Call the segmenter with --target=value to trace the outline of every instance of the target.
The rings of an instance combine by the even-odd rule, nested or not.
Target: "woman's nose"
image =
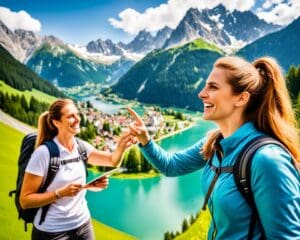
[[[204,87],[198,94],[198,98],[202,99],[206,97],[207,94],[206,93]]]
[[[75,118],[76,121],[80,121],[81,119],[81,118],[78,114]]]

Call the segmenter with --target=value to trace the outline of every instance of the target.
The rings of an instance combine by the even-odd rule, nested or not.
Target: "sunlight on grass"
[[[39,100],[39,101],[48,103],[50,104],[56,100],[57,98],[44,93],[38,90],[34,89],[31,91],[25,90],[27,91],[21,91],[11,87],[0,80],[0,91],[5,92],[3,93],[8,93],[9,95],[13,94],[18,95],[24,95],[27,101],[29,102],[32,96]]]
[[[24,135],[12,128],[0,122],[0,130],[1,134],[0,141],[0,168],[2,180],[0,183],[0,200],[1,198],[0,210],[1,214],[0,219],[2,231],[0,231],[0,239],[11,240],[26,240],[30,239],[31,233],[31,225],[29,224],[28,232],[24,232],[24,225],[22,220],[18,220],[17,211],[14,204],[14,199],[8,196],[9,191],[15,189],[17,170],[17,164],[21,141]],[[95,231],[96,239],[107,240],[115,239],[116,240],[131,240],[136,239],[134,237],[105,225],[93,219],[93,223]]]

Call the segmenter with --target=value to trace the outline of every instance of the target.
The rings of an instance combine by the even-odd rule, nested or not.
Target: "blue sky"
[[[0,19],[12,30],[19,28],[37,32],[41,35],[53,35],[67,43],[86,45],[90,41],[100,38],[104,40],[108,38],[115,42],[122,41],[126,43],[132,40],[140,30],[145,29],[154,33],[166,25],[174,29],[187,10],[191,7],[202,8],[212,8],[221,2],[230,10],[236,9],[242,11],[251,10],[266,21],[284,25],[289,23],[300,15],[300,0],[260,0],[256,1],[252,0],[217,0],[213,1],[209,0],[104,0],[0,0]]]

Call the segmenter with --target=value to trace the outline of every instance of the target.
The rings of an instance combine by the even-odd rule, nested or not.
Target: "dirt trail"
[[[2,122],[12,127],[13,128],[17,129],[17,130],[26,134],[32,132],[37,131],[37,129],[26,124],[16,119],[5,113],[1,110],[0,111],[0,122]]]

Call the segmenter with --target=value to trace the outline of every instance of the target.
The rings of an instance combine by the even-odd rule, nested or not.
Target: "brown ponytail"
[[[253,64],[259,73],[261,78],[258,95],[258,98],[251,98],[250,103],[257,106],[256,113],[256,117],[254,120],[256,127],[262,131],[275,138],[285,145],[294,158],[295,166],[300,163],[299,138],[299,131],[297,127],[295,116],[294,112],[293,112],[291,100],[287,90],[286,81],[277,62],[273,58],[267,57],[263,57],[253,62]]]
[[[74,104],[72,100],[68,99],[58,99],[50,106],[49,111],[47,111],[41,114],[38,121],[38,133],[36,143],[35,147],[36,146],[37,147],[43,143],[44,141],[52,139],[58,134],[58,132],[57,128],[53,125],[53,120],[60,120],[62,115],[62,109],[65,105],[70,104]]]

